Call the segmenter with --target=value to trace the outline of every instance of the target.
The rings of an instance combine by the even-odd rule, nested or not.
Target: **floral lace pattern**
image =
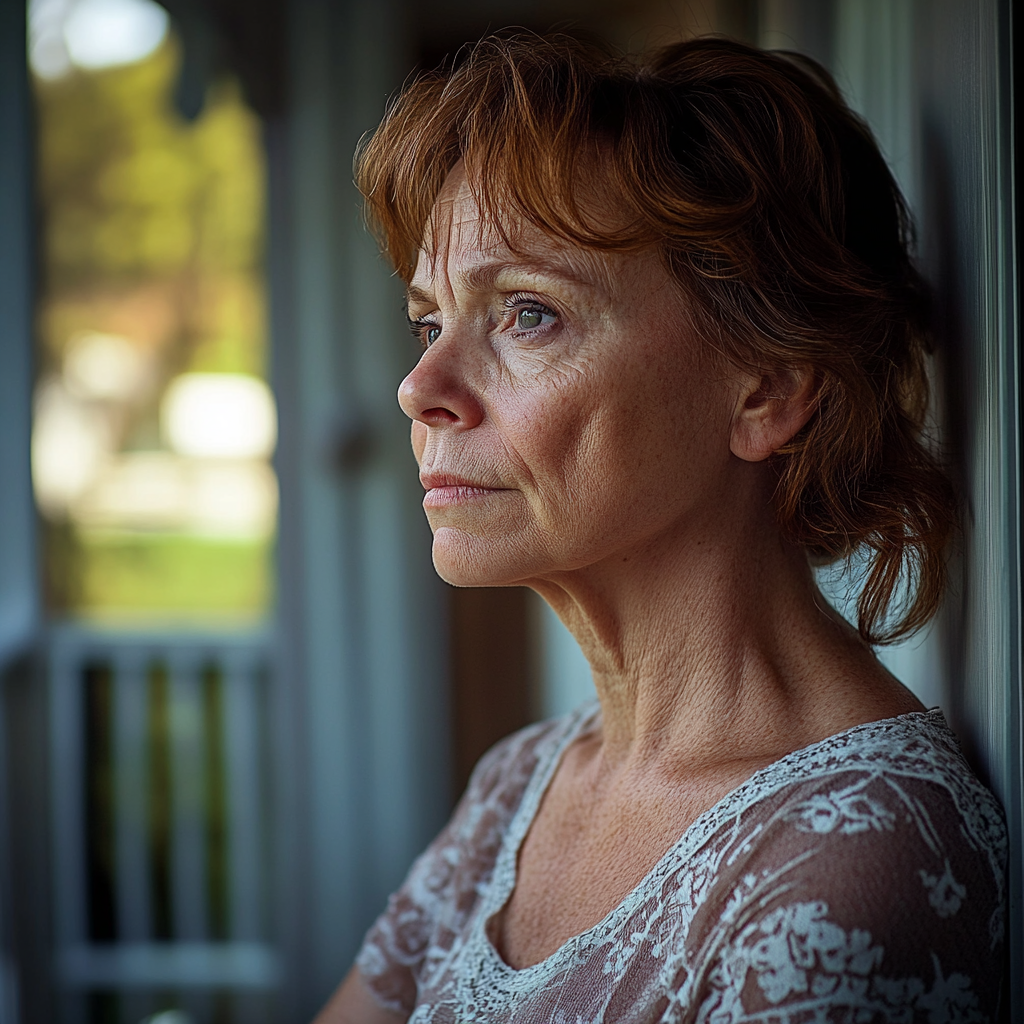
[[[939,711],[916,713],[859,726],[791,754],[753,775],[695,821],[625,900],[598,923],[537,964],[516,971],[503,962],[487,936],[486,922],[504,906],[514,889],[517,854],[565,748],[597,719],[593,705],[563,719],[530,727],[500,743],[480,763],[451,821],[422,856],[369,933],[358,959],[359,970],[381,1003],[418,1024],[540,1024],[669,1024],[799,1024],[824,1021],[949,1024],[994,1020],[1000,984],[1006,834],[1000,807],[970,771]]]

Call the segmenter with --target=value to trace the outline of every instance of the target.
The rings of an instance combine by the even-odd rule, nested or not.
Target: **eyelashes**
[[[511,329],[514,336],[521,337],[528,337],[550,326],[558,320],[558,315],[554,310],[535,299],[521,293],[514,293],[504,298],[502,305],[506,321],[510,316],[513,322],[503,329]],[[429,317],[406,317],[411,334],[420,344],[423,350],[429,348],[440,336],[443,326]]]
[[[424,318],[417,318],[407,317],[408,324],[411,334],[420,344],[424,351],[436,340],[441,331],[441,326],[435,322]],[[437,332],[432,338],[431,332]]]
[[[517,293],[506,297],[503,304],[506,311],[514,315],[514,322],[520,334],[528,334],[547,326],[559,319],[557,313],[542,303],[528,296]],[[544,324],[547,317],[548,323]]]

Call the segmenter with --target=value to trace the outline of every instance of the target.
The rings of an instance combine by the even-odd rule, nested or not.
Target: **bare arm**
[[[407,1017],[381,1007],[363,980],[356,967],[353,967],[342,983],[315,1019],[312,1024],[403,1024]]]

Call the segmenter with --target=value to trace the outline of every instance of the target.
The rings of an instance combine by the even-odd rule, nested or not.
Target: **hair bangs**
[[[356,182],[365,197],[369,223],[402,280],[410,281],[420,250],[436,235],[435,206],[448,175],[461,163],[483,219],[497,231],[512,252],[517,252],[515,222],[519,217],[548,234],[588,248],[627,251],[659,243],[660,236],[628,199],[643,187],[636,176],[636,161],[624,155],[624,122],[625,94],[635,85],[636,69],[623,58],[611,72],[608,66],[615,58],[569,37],[536,38],[534,56],[513,41],[494,36],[464,51],[451,71],[422,74],[395,99],[378,131],[366,140],[356,155]],[[614,221],[608,217],[609,201],[618,209]],[[633,180],[624,188],[623,171]]]

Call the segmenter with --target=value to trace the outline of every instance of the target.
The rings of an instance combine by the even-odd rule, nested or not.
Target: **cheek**
[[[584,453],[596,410],[591,388],[581,375],[548,373],[509,391],[498,412],[503,421],[501,433],[504,449],[515,458],[540,488],[563,501],[562,486],[576,475],[578,464]]]
[[[571,488],[592,494],[592,499],[613,504],[624,502],[635,509],[645,494],[662,509],[682,500],[714,469],[712,465],[728,457],[728,432],[721,421],[718,390],[705,367],[684,348],[693,341],[669,335],[652,322],[633,344],[620,347],[620,358],[601,368],[576,395],[576,408],[581,414],[571,423],[563,421],[559,441],[574,453],[563,468],[575,478],[568,481]],[[565,402],[562,415],[574,402]]]
[[[411,424],[411,444],[413,452],[418,464],[422,464],[422,459],[427,437],[427,428],[425,424],[415,421]]]

